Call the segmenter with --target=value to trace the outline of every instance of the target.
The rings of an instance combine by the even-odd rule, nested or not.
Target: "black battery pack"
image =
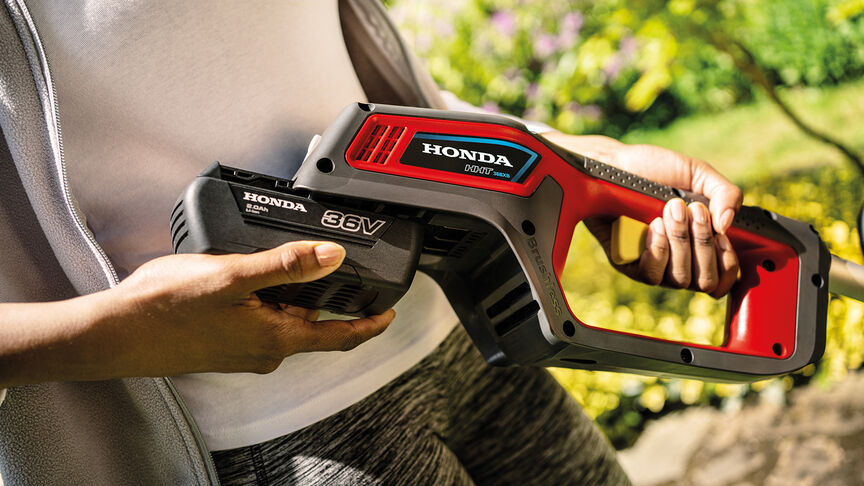
[[[324,240],[337,242],[347,249],[345,261],[335,272],[320,280],[299,284],[288,284],[262,289],[256,292],[262,301],[288,304],[315,309],[324,309],[341,314],[363,316],[381,313],[394,305],[407,291],[414,277],[423,243],[424,231],[422,222],[374,211],[346,208],[332,203],[313,200],[307,192],[292,189],[292,181],[224,166],[216,162],[198,176],[180,197],[171,215],[170,226],[174,253],[207,253],[212,254],[251,253],[276,247],[285,242],[307,240]]]

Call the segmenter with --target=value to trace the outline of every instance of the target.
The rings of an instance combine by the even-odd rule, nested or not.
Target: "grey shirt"
[[[231,2],[114,0],[88,3],[28,1],[48,57],[56,85],[63,145],[71,189],[96,238],[122,277],[152,258],[171,253],[168,216],[179,193],[203,168],[215,161],[283,177],[290,176],[301,161],[310,137],[322,130],[346,104],[365,99],[342,40],[336,0]],[[292,356],[273,374],[202,374],[176,377],[175,381],[212,450],[243,446],[286,434],[334,413],[367,396],[417,362],[440,343],[458,321],[438,286],[429,278],[420,275],[397,310],[398,320],[381,336],[348,353],[310,353]]]

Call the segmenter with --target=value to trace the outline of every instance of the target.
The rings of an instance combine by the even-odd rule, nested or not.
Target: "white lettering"
[[[362,230],[364,234],[368,235],[372,235],[376,232],[385,224],[385,220],[376,220],[373,222],[368,218],[363,217],[362,220]]]
[[[244,192],[243,200],[251,201],[272,206],[284,208],[300,212],[307,212],[305,206],[301,203],[291,201],[254,193]]]
[[[465,149],[460,149],[459,152],[459,158],[465,160],[475,161],[476,160],[476,156],[478,153],[473,151],[469,151]]]
[[[478,161],[488,163],[495,163],[495,158],[493,154],[485,153],[482,152],[478,153]]]
[[[502,165],[504,165],[508,167],[513,167],[505,156],[502,155],[498,155],[495,164]]]
[[[430,153],[436,155],[441,155],[441,146],[427,143],[423,143],[423,153]]]
[[[445,156],[452,158],[455,158],[459,157],[459,151],[456,149],[452,147],[443,147],[442,152]]]
[[[484,163],[509,167],[513,167],[509,160],[505,155],[462,149],[457,149],[453,147],[437,145],[438,144],[423,143],[423,153],[435,155],[442,155],[451,158],[458,158],[464,160],[484,162]]]
[[[321,219],[321,224],[327,227],[340,229],[351,232],[356,232],[361,231],[365,234],[371,236],[385,225],[386,220],[372,220],[368,217],[351,214],[345,214],[339,211],[331,210],[326,210]]]

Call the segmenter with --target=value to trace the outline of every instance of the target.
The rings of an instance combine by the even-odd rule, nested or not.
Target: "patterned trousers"
[[[607,441],[581,409],[544,369],[526,367],[496,368],[486,364],[460,325],[431,355],[386,386],[347,409],[296,432],[266,442],[212,454],[224,485],[332,485],[336,484],[383,485],[455,484],[463,485],[630,485]]]

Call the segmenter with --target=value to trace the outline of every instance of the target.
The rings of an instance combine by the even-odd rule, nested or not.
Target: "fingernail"
[[[665,228],[663,222],[661,218],[655,218],[650,225],[651,232],[658,235],[663,236],[665,235]]]
[[[734,210],[730,209],[726,209],[722,214],[718,222],[719,225],[718,232],[722,234],[726,232],[731,225],[734,218]]]
[[[314,249],[317,261],[322,266],[330,266],[338,262],[341,257],[344,250],[341,246],[330,243],[324,243],[315,247]]]
[[[707,224],[709,217],[707,210],[703,204],[696,202],[689,204],[689,207],[693,215],[694,219],[696,223],[702,225]]]
[[[725,234],[718,234],[715,238],[718,244],[722,250],[727,251],[731,251],[732,249],[731,243],[728,238]]]
[[[671,200],[668,204],[670,208],[670,212],[672,217],[675,222],[682,223],[685,221],[685,205],[683,200],[678,198]]]

